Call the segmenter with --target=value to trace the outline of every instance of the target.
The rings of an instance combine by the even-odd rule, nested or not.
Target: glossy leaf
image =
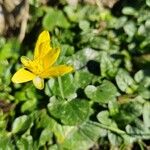
[[[31,118],[28,116],[26,115],[22,115],[24,116],[21,116],[15,119],[12,125],[12,133],[20,133],[24,132],[30,127],[31,123]]]
[[[47,13],[43,19],[43,25],[47,30],[51,31],[56,27],[68,28],[70,24],[69,23],[62,12],[62,11],[51,8],[50,8]]]
[[[80,71],[76,71],[75,75],[74,79],[75,77],[75,81],[78,87],[81,88],[86,88],[84,87],[91,83],[92,80],[94,76],[91,74],[86,70],[78,70]]]
[[[149,112],[150,108],[150,102],[146,102],[144,103],[143,112],[143,117],[144,123],[147,128],[150,127],[150,110]]]
[[[39,145],[42,146],[46,144],[47,141],[50,145],[52,142],[52,137],[53,135],[50,129],[47,128],[43,130],[40,136],[39,141]]]
[[[126,71],[122,69],[121,68],[118,72],[118,74],[116,76],[116,81],[118,86],[121,91],[131,94],[137,89],[137,87],[134,80],[132,78],[127,71]]]
[[[76,98],[77,94],[76,93],[77,86],[75,82],[74,81],[73,75],[70,74],[62,76],[60,80],[61,83],[59,83],[58,79],[50,79],[48,83],[49,92],[53,94],[54,95],[55,95],[59,96],[63,98],[62,96],[62,92],[64,93],[63,94],[64,98],[71,99],[72,99]],[[61,92],[61,88],[62,88],[62,90]],[[63,87],[59,87],[61,86]]]
[[[110,101],[115,99],[118,93],[116,88],[110,81],[104,80],[100,86],[96,87],[92,85],[88,85],[85,89],[85,94],[86,92],[87,97],[94,101],[101,103],[108,103]]]
[[[49,112],[55,117],[61,120],[61,122],[67,125],[77,125],[82,123],[88,119],[90,113],[90,109],[88,101],[79,99],[75,99],[70,101],[66,101],[53,98],[52,100],[51,98],[51,103],[49,103],[48,108]]]

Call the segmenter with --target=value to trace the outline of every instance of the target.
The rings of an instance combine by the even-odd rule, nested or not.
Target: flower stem
[[[58,77],[59,89],[62,97],[64,100],[64,94],[63,90],[61,77]]]

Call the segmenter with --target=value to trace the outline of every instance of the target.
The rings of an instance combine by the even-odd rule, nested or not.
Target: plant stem
[[[99,123],[95,122],[88,122],[95,125],[101,128],[103,128],[109,130],[118,134],[125,134],[127,133],[122,130],[109,126]]]
[[[58,77],[59,89],[62,97],[64,100],[64,94],[63,90],[61,77]]]

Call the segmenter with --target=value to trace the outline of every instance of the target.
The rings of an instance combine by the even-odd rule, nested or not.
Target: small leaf
[[[143,117],[144,123],[147,128],[150,127],[150,102],[146,102],[144,103],[143,112]]]
[[[88,61],[93,60],[97,60],[97,59],[99,60],[100,53],[97,51],[90,48],[87,48],[83,49],[77,52],[71,57],[67,57],[65,61],[67,64],[71,64],[73,65],[75,69],[79,69],[86,66]]]
[[[142,85],[140,85],[138,89],[138,92],[140,96],[141,96],[145,99],[150,99],[150,93],[149,89],[146,88]],[[141,84],[145,83],[143,82],[145,81],[141,82]]]
[[[12,142],[11,138],[10,138],[6,136],[1,133],[0,138],[1,139],[0,142],[0,149],[3,150],[15,150],[15,147],[13,143]]]
[[[113,116],[117,114],[119,110],[119,105],[117,100],[113,100],[115,101],[109,101],[108,105],[109,111],[111,116]]]
[[[11,39],[13,40],[10,40],[5,44],[1,50],[0,55],[0,60],[2,60],[10,58],[18,59],[17,53],[20,47],[19,42],[15,39]]]
[[[124,26],[125,33],[130,37],[133,37],[137,30],[136,26],[134,22],[127,22]]]
[[[64,98],[66,98],[70,100],[76,98],[77,96],[76,92],[77,86],[75,82],[74,81],[73,75],[72,74],[68,74],[66,75],[65,75],[61,77],[62,87]],[[51,95],[52,94],[56,96],[56,95],[62,97],[62,93],[61,92],[59,83],[57,79],[57,78],[55,79],[50,79],[48,82],[49,92],[51,92],[47,94]]]
[[[97,117],[98,121],[107,126],[111,127],[118,128],[116,123],[111,119],[109,117],[109,112],[107,111],[100,111],[102,112],[98,113]]]
[[[77,125],[82,123],[87,120],[88,116],[89,118],[90,109],[88,101],[79,99],[75,99],[70,101],[65,101],[61,100],[53,99],[53,101],[51,101],[48,105],[48,109],[51,114],[55,117],[61,120],[62,122],[63,123],[67,125]]]
[[[110,41],[105,38],[96,36],[94,36],[90,42],[90,46],[95,49],[105,50],[109,50],[110,46]],[[85,36],[84,38],[86,38]]]
[[[31,112],[36,108],[37,104],[37,100],[35,99],[30,99],[32,100],[25,101],[21,107],[21,112]]]
[[[138,14],[136,10],[132,7],[124,7],[122,11],[124,13],[122,14],[134,16],[136,17]]]
[[[112,78],[113,76],[114,78],[117,72],[119,63],[117,61],[113,61],[112,59],[107,53],[103,52],[101,58],[100,65],[101,71],[101,75],[104,77],[111,77]]]
[[[141,70],[139,71],[135,74],[134,78],[137,83],[140,83],[144,78],[144,72],[145,71]]]
[[[150,0],[146,0],[147,7],[148,5],[150,8]]]
[[[121,68],[118,72],[118,74],[116,76],[116,81],[118,86],[120,90],[129,94],[132,94],[137,88],[137,84],[136,86],[135,82],[129,74],[128,72],[122,69]]]
[[[138,119],[135,120],[135,125],[128,125],[126,126],[126,130],[128,134],[133,135],[131,136],[137,139],[140,139],[138,138],[143,139],[149,139],[150,137],[150,129],[149,128],[145,128],[145,127],[142,121]]]
[[[20,138],[22,139],[18,139],[16,142],[17,144],[17,148],[23,150],[31,149],[32,148],[32,144],[31,143],[28,139],[24,138]]]
[[[98,139],[99,137],[103,137],[106,136],[107,132],[105,129],[102,129],[94,124],[95,122],[90,121],[88,122],[84,122],[86,123],[82,124],[76,128],[76,129],[71,136],[65,139],[63,145],[64,149],[67,149],[68,147],[72,150],[86,150],[91,148],[95,143]]]
[[[94,101],[101,103],[107,103],[111,100],[112,100],[116,97],[118,93],[116,88],[110,81],[104,80],[102,84],[100,86],[96,87],[92,85],[88,85],[85,89],[85,94],[86,92],[87,97]]]
[[[83,88],[89,84],[89,82],[90,84],[94,76],[91,74],[86,70],[80,70],[75,72],[75,75],[74,79],[75,77],[75,82],[78,86],[79,88]]]
[[[15,119],[12,126],[12,132],[15,133],[25,132],[30,126],[31,124],[31,118],[25,115],[24,115],[22,116],[21,116]]]
[[[39,139],[39,144],[40,146],[44,146],[46,143],[47,142],[50,144],[52,144],[52,137],[53,135],[50,129],[49,128],[45,128],[42,132]]]
[[[121,136],[118,135],[111,132],[108,132],[108,138],[111,144],[111,145],[116,146],[122,145],[120,144],[123,142],[123,138],[122,140]]]
[[[70,25],[63,13],[62,11],[51,8],[49,8],[47,13],[43,19],[43,24],[44,28],[50,31],[51,31],[57,26],[63,28],[68,28]]]
[[[136,99],[129,99],[128,97],[127,101],[132,101],[127,103],[126,103],[122,105],[120,105],[118,114],[115,115],[114,118],[118,124],[119,128],[120,126],[121,128],[135,120],[135,119],[141,115],[142,115],[142,111],[143,111],[142,105],[141,103],[136,101]]]
[[[79,23],[80,30],[81,28],[84,32],[84,30],[88,30],[90,26],[90,23],[89,22],[85,20],[81,20]]]

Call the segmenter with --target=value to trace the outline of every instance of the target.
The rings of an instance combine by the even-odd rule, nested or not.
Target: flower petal
[[[21,61],[24,66],[25,67],[29,69],[29,71],[32,67],[33,62],[27,57],[26,56],[22,56],[21,59]]]
[[[17,83],[21,83],[33,80],[35,77],[36,76],[32,73],[28,71],[23,68],[20,69],[14,74],[12,78],[12,82]]]
[[[44,78],[55,77],[63,75],[72,71],[73,71],[73,67],[64,65],[60,65],[58,66],[52,67],[49,69],[40,74],[41,77]]]
[[[39,71],[39,67],[43,65],[41,65],[42,61],[40,59],[36,59],[32,61],[33,60],[31,60],[27,57],[26,56],[22,56],[21,59],[21,61],[25,68],[27,68],[27,69],[35,74],[37,71],[38,69]]]
[[[43,57],[49,53],[52,49],[50,46],[50,42],[48,41],[46,41],[44,42],[39,45],[39,50],[38,48],[39,53],[37,57],[34,56],[34,59],[38,58],[39,59],[43,58]]]
[[[54,49],[53,49],[46,55],[45,56],[43,59],[44,70],[45,69],[47,69],[51,67],[56,61],[57,60],[60,53],[60,49],[58,48]]]
[[[50,36],[48,31],[43,31],[39,36],[37,41],[36,44],[34,51],[34,59],[41,57],[48,53],[51,49],[50,44]]]

